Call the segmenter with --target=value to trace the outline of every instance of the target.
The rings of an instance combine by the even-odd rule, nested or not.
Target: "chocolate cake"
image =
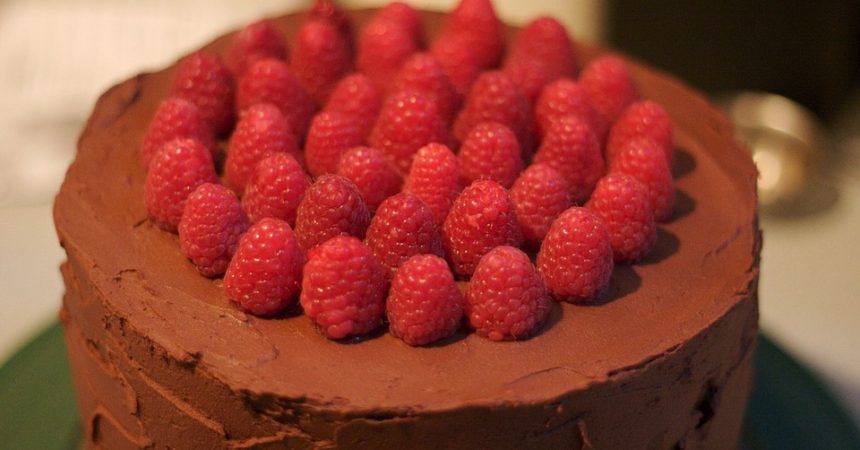
[[[737,445],[751,383],[758,314],[757,287],[761,239],[757,223],[755,188],[756,172],[748,152],[734,141],[731,125],[704,97],[667,75],[630,60],[628,66],[644,98],[659,100],[672,118],[677,149],[675,169],[677,200],[674,219],[660,227],[656,248],[640,265],[615,267],[607,294],[599,301],[580,305],[554,302],[547,325],[529,340],[496,343],[464,330],[435,346],[413,347],[382,331],[355,343],[325,340],[296,307],[282,317],[263,319],[241,312],[226,296],[221,278],[203,278],[180,252],[177,237],[158,228],[148,219],[141,192],[146,173],[137,156],[141,137],[159,102],[165,98],[175,67],[136,76],[110,89],[100,98],[79,141],[78,152],[55,203],[54,215],[59,238],[69,257],[61,268],[67,286],[61,313],[88,448],[612,448],[730,448]],[[303,14],[277,18],[275,22],[291,40]],[[424,28],[431,37],[438,31],[441,15],[423,12]],[[578,50],[583,64],[604,50],[581,45]],[[370,11],[349,12],[357,28],[368,19]],[[223,53],[230,35],[206,47]]]

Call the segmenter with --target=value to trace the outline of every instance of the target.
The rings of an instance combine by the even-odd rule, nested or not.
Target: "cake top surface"
[[[358,344],[324,340],[296,306],[281,318],[261,319],[239,311],[224,294],[223,279],[204,279],[180,252],[176,236],[160,230],[148,220],[141,193],[146,174],[138,159],[137,149],[146,125],[168,88],[176,67],[138,76],[110,89],[99,101],[79,142],[79,151],[55,204],[55,219],[63,246],[83,264],[95,289],[108,301],[106,314],[118,318],[124,333],[149,338],[176,360],[203,370],[233,389],[254,395],[298,399],[322,409],[347,404],[358,410],[439,410],[511,397],[524,402],[548,400],[597,383],[620,380],[689,341],[733,308],[755,286],[760,242],[756,217],[755,170],[747,151],[734,142],[731,126],[705,99],[676,80],[632,61],[627,62],[644,98],[660,101],[672,118],[677,154],[674,171],[677,193],[676,214],[671,222],[661,225],[656,249],[639,265],[615,267],[607,294],[601,302],[583,305],[554,303],[547,323],[538,335],[526,341],[497,343],[463,331],[435,345],[414,349],[384,331],[370,335]],[[291,42],[304,15],[298,14],[275,19]],[[423,14],[425,30],[430,37],[439,30],[440,14]],[[579,54],[584,63],[603,51],[581,44]],[[369,18],[369,11],[350,12],[357,28]],[[230,36],[224,36],[206,48],[222,53]],[[125,345],[133,359],[140,346]]]

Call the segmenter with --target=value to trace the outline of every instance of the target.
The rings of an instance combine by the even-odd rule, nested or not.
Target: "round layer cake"
[[[607,293],[599,302],[581,305],[554,303],[547,325],[530,340],[497,343],[465,331],[430,347],[412,347],[383,331],[356,342],[336,342],[323,337],[297,307],[279,318],[259,318],[241,312],[225,295],[223,280],[202,277],[180,252],[177,237],[158,228],[148,218],[142,195],[145,172],[137,154],[142,135],[159,102],[166,97],[175,68],[139,75],[110,89],[99,100],[80,139],[77,156],[56,199],[54,214],[59,237],[69,259],[61,268],[67,289],[61,313],[88,447],[121,448],[681,448],[728,448],[737,444],[752,376],[752,357],[757,335],[757,288],[760,239],[756,216],[755,170],[747,151],[733,140],[731,125],[701,96],[670,77],[629,60],[629,67],[643,97],[660,101],[671,117],[678,152],[674,169],[677,191],[676,216],[660,228],[656,249],[639,265],[615,267]],[[304,16],[298,13],[274,20],[291,41]],[[439,30],[440,14],[423,13],[425,32],[432,38]],[[603,51],[579,45],[582,65]],[[205,48],[222,54],[231,36],[224,36]],[[368,20],[369,11],[349,12],[357,29]]]

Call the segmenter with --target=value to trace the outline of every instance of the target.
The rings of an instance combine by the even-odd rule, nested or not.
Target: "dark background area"
[[[612,46],[676,75],[692,85],[713,94],[742,90],[761,90],[780,94],[798,101],[826,120],[842,107],[848,95],[860,86],[860,1],[838,0],[811,1],[743,0],[644,1],[637,0],[615,0],[609,4],[609,39]]]

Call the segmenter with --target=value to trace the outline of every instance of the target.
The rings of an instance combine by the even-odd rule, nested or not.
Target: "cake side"
[[[690,344],[682,345],[639,366],[618,369],[611,381],[544,402],[521,403],[509,398],[494,406],[467,406],[432,412],[402,410],[352,411],[348,406],[319,408],[296,399],[288,400],[267,395],[234,392],[187,361],[175,360],[148,339],[126,329],[121,317],[102,323],[63,321],[89,446],[111,448],[144,448],[158,444],[181,448],[262,448],[268,444],[299,448],[445,448],[641,448],[644,441],[651,448],[723,448],[737,440],[752,379],[752,362],[757,324],[757,303],[753,294]],[[71,311],[83,305],[98,308],[104,300],[84,297],[97,294],[81,289],[70,265],[64,265],[64,275],[70,288],[64,301]],[[541,380],[537,378],[520,380],[518,389],[528,389]],[[100,315],[84,315],[97,321]]]
[[[173,69],[134,78],[108,92],[97,105],[54,209],[59,235],[68,252],[65,322],[85,424],[92,441],[110,447],[123,442],[132,446],[210,442],[216,447],[246,447],[272,441],[310,446],[397,445],[399,439],[415,442],[442,429],[465,448],[471,439],[498,439],[499,445],[541,446],[558,443],[624,448],[647,441],[662,449],[684,439],[688,449],[736,439],[746,397],[757,316],[755,296],[760,242],[755,213],[755,172],[747,153],[732,140],[730,126],[704,99],[670,78],[631,62],[631,69],[645,97],[660,100],[672,117],[681,157],[676,175],[680,198],[677,218],[664,226],[655,251],[642,265],[615,271],[606,303],[595,306],[555,305],[548,326],[532,340],[497,345],[463,332],[438,346],[414,350],[388,335],[375,336],[357,346],[322,340],[308,321],[293,314],[271,321],[241,314],[224,295],[220,280],[202,279],[179,252],[176,238],[150,225],[140,194],[144,173],[137,160],[137,146],[147,121],[166,92]],[[277,21],[290,38],[302,16],[290,16]],[[426,15],[431,36],[438,23],[437,15]],[[115,440],[95,436],[113,426]],[[487,435],[460,433],[473,427],[487,430]],[[125,407],[110,407],[119,398],[132,398]],[[584,58],[592,58],[599,50],[582,47]],[[222,51],[226,37],[209,47]],[[103,378],[99,390],[85,387]],[[181,424],[187,430],[179,433],[170,424]],[[368,16],[357,12],[357,25]]]

